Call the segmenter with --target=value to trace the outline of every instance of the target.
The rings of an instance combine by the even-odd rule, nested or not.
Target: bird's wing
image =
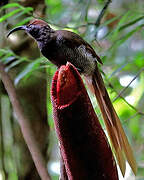
[[[77,34],[69,31],[63,30],[59,30],[61,31],[56,31],[56,35],[57,33],[61,35],[62,38],[63,36],[63,40],[66,46],[70,48],[73,48],[78,47],[82,45],[84,45],[87,52],[91,54],[92,54],[93,57],[97,59],[97,61],[101,64],[103,64],[101,59],[96,53],[92,47],[83,39]],[[69,38],[70,37],[72,38]]]

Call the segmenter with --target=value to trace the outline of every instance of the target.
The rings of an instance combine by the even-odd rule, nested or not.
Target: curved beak
[[[23,25],[25,26],[20,26],[13,29],[7,34],[7,38],[14,32],[20,30],[26,30],[27,28],[27,26]]]

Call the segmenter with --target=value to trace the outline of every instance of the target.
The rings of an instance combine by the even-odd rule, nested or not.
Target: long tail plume
[[[116,157],[118,163],[122,172],[123,176],[125,175],[126,165],[126,160],[127,160],[131,167],[135,175],[136,175],[137,169],[137,165],[134,157],[133,152],[126,136],[121,124],[119,117],[118,117],[114,108],[112,104],[106,89],[101,75],[97,66],[96,64],[96,67],[95,72],[92,78],[92,83],[95,95],[102,114],[107,131]]]

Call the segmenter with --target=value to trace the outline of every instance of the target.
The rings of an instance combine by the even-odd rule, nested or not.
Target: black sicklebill
[[[137,171],[137,165],[131,148],[123,129],[120,121],[112,104],[106,89],[101,75],[97,64],[98,62],[102,64],[100,57],[96,54],[93,48],[84,40],[78,35],[72,32],[65,30],[53,30],[44,20],[35,19],[27,25],[21,26],[14,29],[9,32],[8,37],[12,33],[18,30],[25,30],[25,32],[35,39],[38,44],[40,50],[43,55],[58,67],[67,63],[67,61],[71,62],[85,78],[88,85],[95,95],[101,111],[105,124],[106,128],[112,144],[117,161],[120,167],[121,171],[123,175],[125,174],[126,164],[126,160],[128,161],[135,175]]]

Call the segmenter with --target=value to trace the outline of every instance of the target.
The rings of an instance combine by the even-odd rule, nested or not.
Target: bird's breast
[[[68,61],[72,63],[80,72],[86,75],[92,75],[94,71],[96,62],[96,59],[92,57],[92,55],[88,53],[83,45],[79,46],[80,47],[71,48],[64,45],[60,45],[55,43],[56,42],[52,42],[40,48],[43,55],[48,59],[54,64],[59,67],[62,65],[65,65]]]

